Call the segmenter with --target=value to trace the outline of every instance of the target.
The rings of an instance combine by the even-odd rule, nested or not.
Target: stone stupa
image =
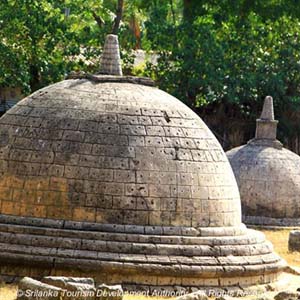
[[[291,226],[300,226],[300,157],[294,153],[284,148],[281,143],[277,140],[277,126],[278,122],[274,118],[273,99],[269,95],[265,100],[261,117],[257,121],[256,133],[255,138],[251,140],[245,145],[233,149],[227,152],[228,157],[236,177],[240,192],[244,221],[249,224]]]
[[[44,275],[66,275],[94,277],[97,282],[120,283],[127,289],[173,288],[251,286],[276,281],[285,266],[285,262],[273,252],[273,248],[262,233],[248,229],[241,223],[241,209],[239,191],[231,168],[226,156],[217,140],[201,119],[179,100],[155,87],[150,79],[125,76],[121,73],[117,36],[108,35],[102,61],[101,75],[72,74],[71,78],[39,90],[20,102],[0,119],[0,183],[1,191],[0,238],[1,275],[20,276],[28,275],[38,278]]]

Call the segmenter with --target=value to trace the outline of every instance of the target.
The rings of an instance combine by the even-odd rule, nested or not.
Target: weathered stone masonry
[[[177,100],[173,103],[172,97],[155,88],[131,84],[105,83],[95,86],[92,82],[85,80],[70,80],[41,91],[24,100],[1,119],[2,151],[2,170],[5,174],[1,179],[2,213],[26,216],[54,218],[66,218],[71,220],[128,224],[148,225],[185,226],[236,226],[240,219],[239,194],[224,153],[204,124],[193,114],[188,115],[187,109]],[[157,109],[147,109],[150,104]]]
[[[0,218],[1,274],[39,277],[43,275],[68,275],[93,276],[98,282],[117,283],[140,288],[180,286],[186,287],[201,286],[227,287],[237,285],[251,285],[275,281],[286,264],[273,252],[272,245],[266,241],[263,234],[247,229],[241,222],[241,211],[239,193],[234,176],[225,154],[216,139],[201,119],[177,99],[154,87],[149,79],[103,75],[83,75],[77,76],[73,74],[72,78],[47,87],[27,97],[0,119],[0,192],[1,211]]]
[[[257,120],[257,128],[255,138],[249,141],[247,145],[235,148],[227,152],[228,157],[232,166],[234,172],[239,186],[241,197],[244,218],[245,222],[254,224],[289,226],[295,226],[300,225],[300,207],[299,203],[300,189],[300,157],[294,153],[284,148],[280,142],[276,139],[276,133],[278,121],[274,120],[273,100],[270,96],[266,98],[261,118]]]

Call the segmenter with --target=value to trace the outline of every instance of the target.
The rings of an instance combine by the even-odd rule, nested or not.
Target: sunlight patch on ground
[[[286,260],[288,264],[292,266],[296,266],[300,267],[300,257],[299,252],[289,252],[288,249],[288,242],[289,234],[290,230],[286,229],[281,230],[281,229],[277,230],[261,230],[266,236],[267,239],[273,243],[275,251],[282,257]]]

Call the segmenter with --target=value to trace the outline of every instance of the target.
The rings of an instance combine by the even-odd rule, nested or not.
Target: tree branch
[[[116,15],[114,22],[113,29],[112,27],[112,32],[113,34],[117,34],[119,29],[121,20],[122,18],[123,12],[123,8],[124,0],[118,0],[118,3]]]
[[[92,10],[92,14],[94,19],[97,23],[100,29],[101,27],[102,29],[102,26],[104,23],[103,19],[99,16],[93,11]]]
[[[175,26],[176,22],[175,12],[174,9],[173,0],[170,0],[171,11],[172,15],[173,23]]]

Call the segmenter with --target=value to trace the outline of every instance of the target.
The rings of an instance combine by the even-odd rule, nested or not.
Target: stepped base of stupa
[[[143,290],[152,286],[157,288],[184,287],[212,287],[249,286],[259,284],[264,284],[276,281],[278,277],[286,266],[285,262],[274,253],[271,243],[267,242],[263,234],[242,226],[238,228],[231,227],[225,228],[191,228],[187,227],[139,226],[104,224],[33,218],[1,215],[0,219],[1,275],[8,277],[19,276],[28,276],[39,278],[43,276],[56,275],[88,277],[92,277],[98,282],[112,284],[120,283],[128,287]]]

